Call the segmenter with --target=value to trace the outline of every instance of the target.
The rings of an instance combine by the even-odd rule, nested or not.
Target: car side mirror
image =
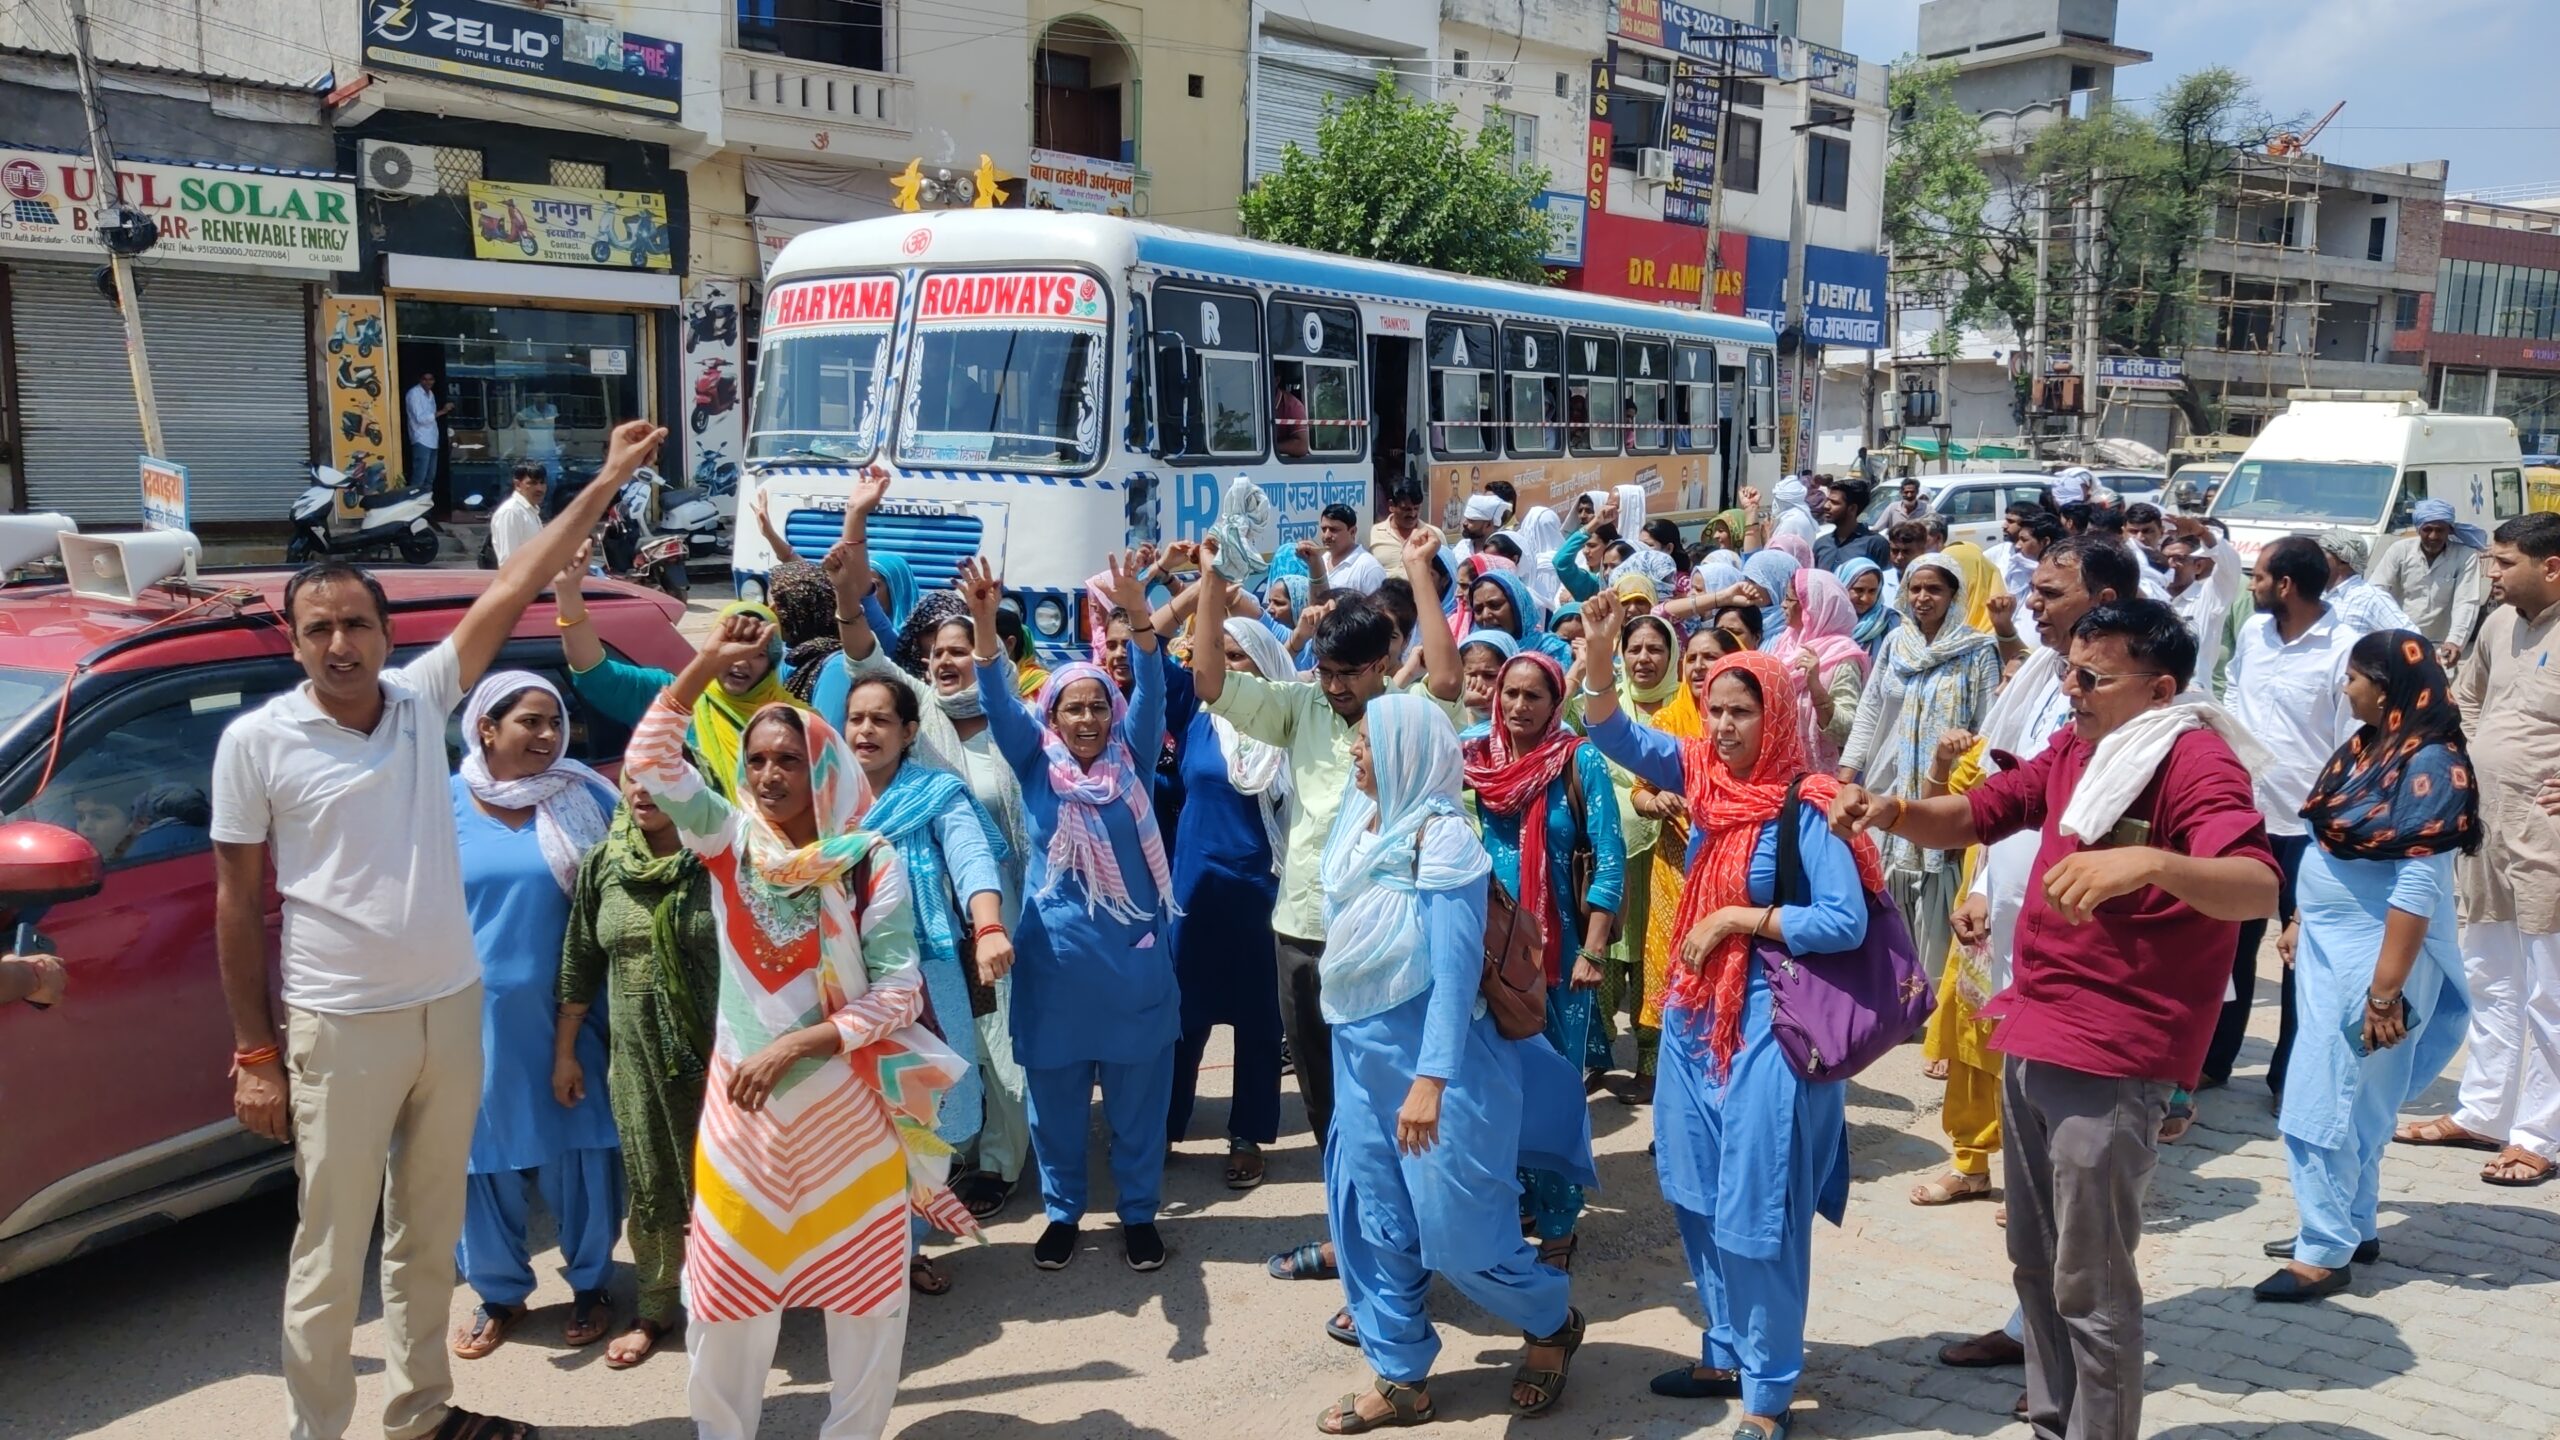
[[[0,824],[0,906],[19,910],[84,898],[97,893],[103,887],[103,862],[94,845],[74,831],[42,822],[23,820]]]

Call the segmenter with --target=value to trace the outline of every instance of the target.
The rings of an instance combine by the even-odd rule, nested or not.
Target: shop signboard
[[[1808,245],[1805,249],[1804,333],[1808,343],[1870,349],[1883,345],[1883,307],[1886,281],[1885,261],[1878,255]],[[1748,238],[1748,258],[1743,290],[1743,314],[1777,328],[1785,323],[1788,246],[1784,240],[1753,236]]]
[[[752,221],[760,264],[759,275],[769,275],[773,265],[785,246],[793,238],[836,222],[758,216]]]
[[[1612,295],[1698,309],[1704,281],[1705,232],[1696,227],[1649,219],[1595,212],[1588,219],[1584,265],[1577,288],[1591,293]]]
[[[1662,0],[1612,0],[1609,21],[1609,33],[1641,45],[1660,48],[1665,44]]]
[[[401,448],[392,432],[391,350],[386,340],[384,301],[376,295],[329,295],[322,300],[322,352],[317,358],[327,411],[332,466],[347,475],[364,477],[363,490],[386,488],[390,472],[401,468]]]
[[[1674,223],[1701,226],[1710,223],[1720,95],[1713,68],[1704,62],[1684,58],[1674,61],[1668,100],[1667,144],[1673,159],[1673,176],[1663,196],[1663,219]]]
[[[1606,211],[1613,132],[1610,105],[1613,76],[1610,61],[1606,58],[1592,62],[1586,151],[1584,165],[1584,192],[1588,213],[1595,216]]]
[[[1579,269],[1584,262],[1587,201],[1583,195],[1551,191],[1542,193],[1533,203],[1549,227],[1550,242],[1541,262],[1548,268]]]
[[[365,0],[364,61],[371,68],[409,72],[671,118],[682,112],[682,46],[677,42],[624,30],[609,18],[562,15],[481,0]]]
[[[1661,13],[1667,48],[1683,56],[1708,63],[1720,71],[1729,63],[1733,74],[1772,77],[1779,75],[1777,35],[1728,18],[1700,5],[1674,0],[1662,0]]]
[[[347,181],[310,173],[118,160],[118,185],[124,202],[149,214],[160,230],[153,258],[194,264],[344,271],[358,268],[358,241],[354,227],[355,187]],[[91,226],[98,192],[95,167],[87,157],[45,150],[0,147],[0,248],[49,254],[68,259],[103,261],[105,253]]]
[[[1030,209],[1127,217],[1133,214],[1136,169],[1134,165],[1035,147],[1031,152],[1024,205]]]
[[[146,455],[139,457],[142,521],[144,529],[182,531],[189,530],[188,473],[183,465]]]
[[[700,278],[692,283],[683,306],[683,358],[691,484],[716,494],[735,494],[743,445],[745,402],[741,357],[740,298],[744,283],[731,278]]]
[[[468,184],[475,256],[481,259],[575,265],[619,265],[663,271],[671,269],[672,234],[668,226],[665,197],[661,193],[518,184],[475,180]]]
[[[2134,356],[2106,356],[2098,358],[2096,375],[2101,388],[2108,389],[2178,391],[2184,389],[2183,361],[2176,359]]]
[[[1856,56],[1808,42],[1796,42],[1800,72],[1815,91],[1854,101],[1857,97],[1858,61]]]
[[[1751,236],[1728,230],[1718,234],[1712,308],[1716,314],[1744,315]]]

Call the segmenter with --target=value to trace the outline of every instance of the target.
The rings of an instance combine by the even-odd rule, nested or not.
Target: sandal
[[[1258,1144],[1247,1140],[1231,1139],[1225,1171],[1225,1182],[1230,1191],[1246,1191],[1257,1187],[1265,1179],[1265,1161]]]
[[[601,1290],[579,1292],[574,1295],[569,1318],[563,1329],[563,1342],[573,1349],[582,1348],[603,1338],[609,1326],[611,1310],[609,1293]]]
[[[1544,1240],[1539,1244],[1538,1261],[1560,1271],[1570,1272],[1578,1247],[1578,1233]]]
[[[982,1220],[991,1218],[1004,1209],[1016,1187],[1016,1182],[1006,1181],[991,1173],[980,1171],[963,1176],[951,1184],[954,1194],[974,1218]]]
[[[2508,1188],[2526,1188],[2540,1185],[2550,1180],[2556,1171],[2553,1162],[2520,1147],[2509,1145],[2484,1167],[2480,1177],[2484,1183]]]
[[[448,1407],[445,1419],[432,1434],[432,1440],[538,1440],[540,1432],[538,1427],[525,1422]]]
[[[509,1331],[526,1313],[522,1307],[483,1302],[471,1312],[469,1328],[454,1337],[450,1345],[452,1355],[469,1361],[483,1358],[503,1344]]]
[[[2478,1134],[2458,1124],[2449,1115],[2434,1117],[2397,1126],[2392,1137],[2395,1143],[2417,1146],[2443,1146],[2493,1151],[2502,1149],[2499,1142]]]
[[[1731,1440],[1786,1440],[1792,1430],[1792,1419],[1782,1419],[1773,1427],[1761,1420],[1745,1417],[1737,1426]]]
[[[610,1369],[621,1370],[632,1368],[651,1355],[674,1327],[667,1323],[640,1317],[607,1348],[604,1362]],[[637,1336],[641,1344],[636,1353],[620,1348],[623,1342]]]
[[[939,1270],[929,1258],[917,1254],[911,1261],[908,1273],[911,1287],[915,1293],[928,1296],[938,1296],[948,1293],[953,1283],[950,1277]]]
[[[1324,1332],[1330,1339],[1356,1348],[1360,1342],[1356,1320],[1348,1308],[1344,1307],[1325,1323]]]
[[[1946,1081],[1951,1073],[1951,1063],[1943,1059],[1927,1060],[1923,1070],[1924,1079],[1932,1081]]]
[[[1267,1273],[1280,1280],[1331,1280],[1339,1278],[1338,1267],[1323,1258],[1323,1242],[1311,1242],[1271,1256],[1266,1263]]]
[[[1380,1378],[1373,1382],[1373,1392],[1390,1406],[1388,1415],[1374,1418],[1360,1414],[1356,1408],[1361,1395],[1357,1392],[1346,1394],[1319,1417],[1318,1428],[1323,1433],[1333,1435],[1360,1435],[1376,1429],[1408,1427],[1428,1423],[1437,1417],[1425,1387],[1403,1385]]]
[[[1915,1206],[1928,1207],[1944,1206],[1965,1201],[1991,1198],[1993,1191],[1988,1175],[1970,1176],[1955,1171],[1916,1184],[1910,1193],[1910,1203]]]
[[[1524,1417],[1544,1414],[1557,1403],[1564,1391],[1573,1356],[1585,1339],[1586,1321],[1581,1311],[1569,1307],[1567,1322],[1562,1330],[1545,1337],[1523,1336],[1528,1349],[1557,1348],[1563,1352],[1559,1363],[1552,1369],[1531,1367],[1526,1354],[1512,1377],[1515,1392],[1522,1388],[1530,1390],[1537,1398],[1525,1405],[1514,1395],[1512,1406],[1513,1412]]]

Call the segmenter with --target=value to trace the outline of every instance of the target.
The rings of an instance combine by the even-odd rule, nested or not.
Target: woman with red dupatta
[[[1765,652],[1741,652],[1716,662],[1705,685],[1703,735],[1683,742],[1629,720],[1612,690],[1582,690],[1590,740],[1604,755],[1659,788],[1682,790],[1698,835],[1676,923],[1681,937],[1664,1012],[1655,1119],[1657,1170],[1710,1322],[1697,1363],[1654,1378],[1654,1393],[1677,1398],[1741,1398],[1745,1412],[1735,1440],[1783,1440],[1802,1363],[1814,1216],[1842,1219],[1849,1176],[1843,1083],[1803,1081],[1772,1034],[1772,998],[1754,942],[1772,942],[1794,955],[1837,953],[1863,944],[1867,912],[1861,891],[1882,894],[1882,862],[1869,838],[1844,841],[1831,834],[1825,817],[1837,782],[1813,767],[1810,718],[1793,669]],[[1776,904],[1778,830],[1792,784],[1801,798],[1796,824],[1809,904]],[[1612,653],[1623,617],[1614,602],[1603,596],[1584,608],[1591,653]]]
[[[1466,784],[1475,793],[1495,878],[1539,924],[1549,983],[1546,1037],[1576,1069],[1590,1069],[1597,988],[1624,888],[1625,864],[1617,807],[1607,763],[1561,723],[1567,683],[1554,658],[1532,650],[1507,661],[1498,677],[1490,720],[1461,737]],[[1570,1269],[1583,1187],[1554,1172],[1523,1168],[1524,1209],[1536,1228],[1542,1262]],[[1587,849],[1593,860],[1588,881],[1576,895],[1570,856]]]

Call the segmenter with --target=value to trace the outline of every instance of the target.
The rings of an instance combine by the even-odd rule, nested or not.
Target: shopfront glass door
[[[395,306],[403,391],[421,366],[432,366],[443,376],[443,398],[453,406],[442,430],[444,498],[452,504],[477,493],[485,509],[507,494],[507,478],[516,462],[528,460],[545,465],[552,484],[548,508],[555,507],[601,467],[611,426],[641,414],[645,382],[639,315],[403,299]]]

